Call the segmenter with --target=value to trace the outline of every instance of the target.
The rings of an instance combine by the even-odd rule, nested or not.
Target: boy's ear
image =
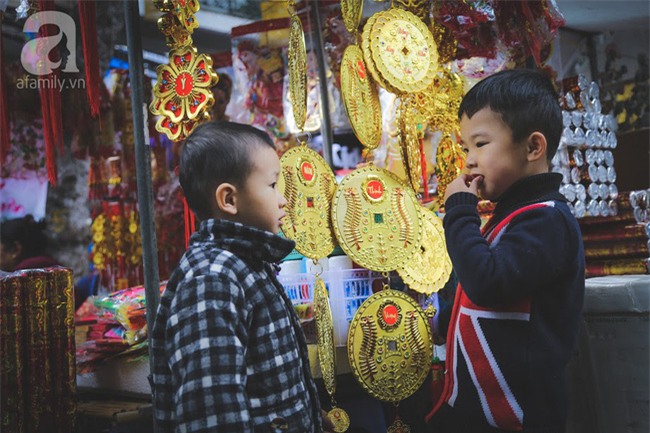
[[[532,162],[540,159],[545,160],[546,156],[547,148],[547,141],[545,135],[538,131],[535,131],[529,136],[527,146],[528,144],[528,148],[527,157],[528,161]]]
[[[237,188],[233,185],[229,183],[221,183],[215,191],[215,197],[217,206],[220,211],[229,215],[237,215]]]

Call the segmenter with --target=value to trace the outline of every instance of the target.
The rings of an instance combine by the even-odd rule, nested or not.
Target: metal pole
[[[321,131],[323,150],[323,157],[331,167],[332,165],[332,151],[333,135],[330,116],[329,96],[327,80],[326,67],[323,46],[324,43],[321,31],[321,20],[318,5],[318,0],[314,0],[310,2],[310,9],[312,22],[311,31],[313,37],[312,39],[313,43],[311,48],[315,50],[317,59],[320,90],[321,126]]]
[[[143,94],[144,70],[143,66],[139,11],[137,0],[124,0],[124,10],[128,52],[129,75],[131,87],[132,111],[135,148],[136,170],[138,201],[139,215],[141,228],[143,259],[147,325],[150,334],[153,327],[154,319],[160,299],[157,251],[153,207],[153,195],[151,175],[151,158],[149,144],[145,142],[145,113],[146,107]],[[149,344],[150,366],[152,361],[151,348]]]

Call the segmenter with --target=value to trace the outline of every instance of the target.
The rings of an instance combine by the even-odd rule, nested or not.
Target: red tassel
[[[421,170],[422,182],[424,190],[423,195],[424,202],[428,202],[430,197],[429,196],[428,185],[427,170],[426,156],[424,150],[424,139],[420,138],[419,142],[420,144],[421,166]]]
[[[84,64],[86,79],[86,91],[92,116],[97,117],[100,112],[100,89],[99,85],[100,77],[98,53],[98,40],[96,22],[96,12],[94,0],[78,0],[78,5],[84,56]]]
[[[9,110],[8,99],[5,78],[5,68],[0,66],[0,163],[4,163],[7,155],[10,149],[10,133]],[[0,19],[0,61],[3,61],[2,28],[2,23]]]
[[[44,134],[46,149],[46,163],[49,181],[52,185],[56,185],[57,178],[56,173],[56,148],[64,150],[63,135],[63,129],[61,108],[60,91],[54,83],[58,83],[58,70],[54,70],[51,74],[39,78],[45,80],[53,80],[51,85],[39,87]],[[55,10],[54,0],[38,0],[39,11],[44,12]],[[51,26],[45,25],[40,27],[39,33],[41,38],[51,36],[52,34]],[[46,56],[48,53],[39,52],[39,55]]]

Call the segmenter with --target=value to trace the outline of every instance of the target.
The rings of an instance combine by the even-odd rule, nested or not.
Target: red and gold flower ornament
[[[182,140],[189,134],[200,121],[209,119],[208,111],[214,103],[214,99],[211,89],[218,81],[218,77],[212,66],[212,61],[210,56],[198,53],[195,47],[189,45],[169,51],[169,64],[157,66],[157,81],[153,89],[154,99],[150,106],[151,112],[160,116],[156,124],[156,129],[160,132],[164,133],[172,140]]]
[[[200,25],[196,19],[195,14],[199,11],[200,7],[198,0],[154,0],[154,4],[156,8],[163,12],[170,13],[176,16],[180,22],[190,34]]]

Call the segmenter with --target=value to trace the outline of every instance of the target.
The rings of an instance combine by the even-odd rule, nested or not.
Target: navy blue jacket
[[[585,268],[583,244],[578,224],[558,190],[562,176],[554,173],[546,173],[519,180],[499,199],[492,218],[481,233],[476,196],[469,193],[456,193],[445,203],[446,213],[443,221],[449,254],[460,283],[449,328],[447,344],[449,366],[443,400],[474,432],[490,427],[504,431],[561,432],[565,429],[568,407],[568,394],[565,370],[576,344],[583,305]]]

